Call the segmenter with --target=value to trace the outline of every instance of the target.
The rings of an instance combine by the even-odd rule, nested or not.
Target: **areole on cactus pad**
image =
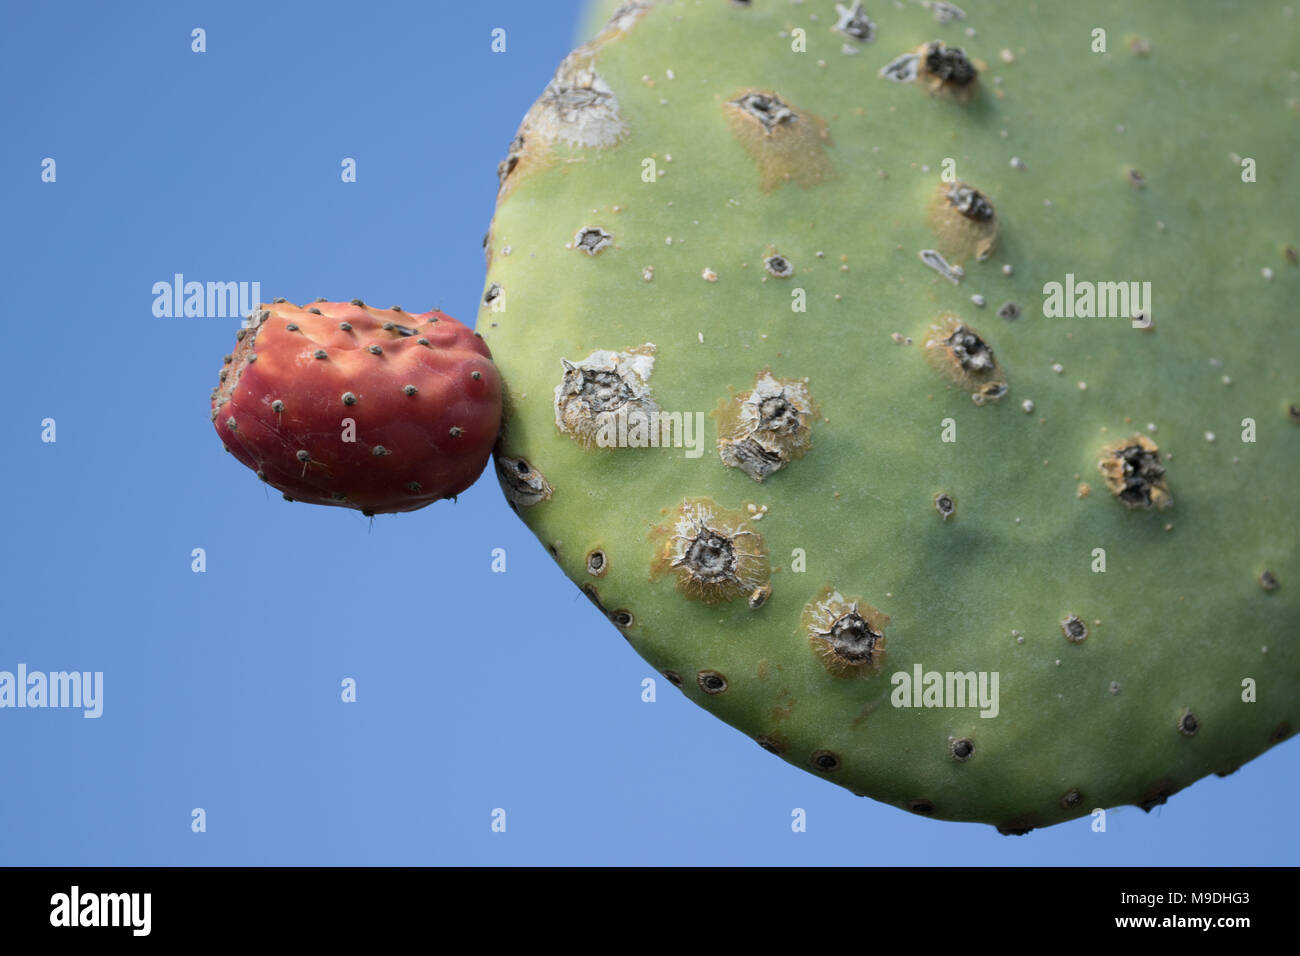
[[[1300,510],[1295,506],[1300,388],[1293,315],[1299,281],[1296,26],[1271,5],[1180,4],[1177,13],[1121,9],[1101,18],[1080,5],[898,4],[751,2],[622,2],[593,40],[565,60],[510,142],[488,245],[487,289],[478,321],[509,390],[496,470],[511,505],[638,653],[694,701],[794,766],[907,811],[1019,833],[1123,803],[1151,808],[1207,773],[1227,773],[1290,735],[1300,719]],[[1069,319],[1043,304],[1052,284],[1089,290]],[[1241,152],[1264,174],[1246,181]]]

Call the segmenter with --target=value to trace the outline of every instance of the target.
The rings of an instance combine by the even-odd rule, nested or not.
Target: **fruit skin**
[[[356,300],[352,303],[318,301],[302,308],[283,301],[261,306],[249,319],[211,397],[212,419],[226,450],[291,500],[357,509],[368,515],[412,511],[466,490],[482,472],[500,428],[503,386],[487,345],[470,328],[438,310],[417,314],[371,308]]]
[[[488,276],[510,307],[479,317],[512,396],[498,460],[527,472],[529,485],[512,488],[520,516],[641,656],[692,700],[795,766],[903,810],[1021,832],[1127,803],[1149,810],[1208,773],[1229,773],[1300,728],[1300,517],[1294,484],[1300,462],[1300,365],[1295,354],[1294,305],[1300,292],[1294,57],[1297,24],[1275,4],[1180,3],[1177,19],[1156,7],[963,1],[969,19],[942,25],[920,4],[872,4],[876,39],[846,56],[826,2],[622,3],[616,23],[570,59],[511,144],[488,246]],[[823,413],[811,419],[808,451],[758,482],[709,451],[696,460],[673,448],[586,448],[556,428],[553,396],[567,360],[654,344],[648,399],[666,413],[706,412],[746,394],[760,371],[806,384]],[[706,603],[681,592],[675,575],[651,575],[683,502],[704,499],[753,517],[772,562],[770,596]],[[850,678],[828,672],[800,618],[827,585],[888,617],[882,672]],[[1071,276],[1095,282],[1152,281],[1152,330],[1133,328],[1126,317],[1065,319],[1044,315],[1045,285]],[[935,228],[933,204],[946,158],[996,208],[997,248],[987,263]],[[1107,447],[1146,433],[1158,447],[1173,506],[1132,509],[1105,488]],[[928,672],[1000,674],[1000,709],[895,707],[891,677]],[[878,76],[887,61],[937,39],[966,50],[982,73],[970,97]],[[961,358],[924,345],[943,315],[956,316],[991,346],[1010,393],[977,406],[978,383],[937,361]],[[749,90],[773,94],[800,117],[763,131],[729,108]],[[922,250],[942,250],[966,271],[955,285],[917,260]],[[576,234],[599,227],[611,237],[596,257],[571,246]],[[761,268],[775,252],[795,270],[778,281]],[[1087,49],[1095,27],[1109,33],[1107,54]],[[1242,155],[1270,174],[1242,181]],[[792,51],[794,27],[806,34],[807,52]],[[587,566],[593,548],[602,554],[598,579]],[[1249,417],[1258,440],[1237,439]],[[1013,301],[1020,319],[997,317]]]

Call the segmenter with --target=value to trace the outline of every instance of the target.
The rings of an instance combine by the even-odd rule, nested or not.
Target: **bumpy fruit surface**
[[[465,325],[438,311],[417,314],[372,308],[360,303],[317,302],[303,308],[281,301],[262,306],[239,333],[236,350],[228,357],[212,397],[212,419],[224,445],[240,461],[293,501],[353,508],[371,514],[412,511],[464,491],[482,472],[500,427],[503,388],[486,343]]]
[[[632,0],[563,64],[510,143],[489,243],[488,291],[479,322],[511,392],[497,470],[515,510],[634,648],[688,697],[795,767],[918,815],[991,823],[1012,834],[1126,803],[1150,809],[1207,773],[1228,773],[1300,728],[1300,370],[1294,326],[1300,281],[1298,18],[1278,4],[1105,5],[962,0],[964,19],[952,4],[690,0]],[[1150,282],[1151,299],[1084,318],[1050,314],[1046,286],[1079,280],[1118,302],[1115,283]],[[698,457],[681,438],[699,414],[708,434]],[[659,415],[652,444],[633,420]]]

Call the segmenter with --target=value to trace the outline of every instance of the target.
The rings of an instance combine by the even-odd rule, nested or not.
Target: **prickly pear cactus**
[[[483,471],[500,427],[503,388],[487,347],[474,332],[441,311],[411,314],[398,307],[379,310],[357,299],[348,303],[319,300],[303,308],[278,299],[256,310],[237,334],[237,348],[226,358],[211,396],[211,420],[226,450],[291,501],[356,509],[367,515],[412,511],[465,491]]]
[[[965,13],[945,3],[624,2],[590,43],[569,56],[526,117],[504,160],[479,323],[509,390],[496,467],[510,504],[635,650],[694,701],[787,762],[865,796],[937,818],[986,822],[1014,834],[1118,804],[1153,807],[1207,773],[1227,773],[1289,736],[1300,721],[1300,553],[1295,481],[1300,458],[1300,377],[1294,323],[1300,275],[1298,22],[1278,4],[1182,3],[1177,10],[971,1]]]

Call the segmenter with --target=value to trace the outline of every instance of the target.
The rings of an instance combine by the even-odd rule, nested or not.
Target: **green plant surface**
[[[1013,834],[1123,803],[1151,807],[1208,773],[1228,773],[1289,735],[1300,719],[1300,512],[1295,501],[1300,442],[1295,249],[1300,246],[1298,22],[1277,3],[1156,5],[969,2],[966,18],[943,24],[921,5],[872,4],[875,39],[861,43],[834,31],[836,3],[682,1],[623,5],[617,19],[567,61],[513,143],[489,240],[486,297],[478,322],[508,388],[507,417],[497,459],[510,490],[524,473],[545,479],[550,496],[515,508],[569,576],[609,613],[637,654],[680,679],[686,696],[797,766],[860,794],[942,819],[983,821]],[[660,410],[705,415],[704,452],[585,444],[557,427],[556,396],[568,363],[654,344],[648,399]],[[707,601],[685,591],[664,557],[682,503],[700,498],[739,516],[770,564],[771,596],[755,610],[746,591]],[[810,446],[759,482],[719,457],[718,408],[736,408],[764,370],[783,382],[803,382],[816,406],[803,418]],[[873,665],[835,674],[809,638],[808,608],[828,586],[888,617]],[[1150,283],[1152,329],[1134,328],[1130,315],[1073,319],[1044,315],[1045,284],[1075,281]],[[922,671],[998,674],[998,709],[894,706],[895,676]],[[1171,506],[1133,509],[1111,494],[1099,464],[1112,444],[1133,449],[1138,434],[1155,444]],[[980,73],[974,84],[892,82],[878,74],[894,58],[936,40],[965,51]],[[989,199],[996,212],[996,247],[980,262],[966,233],[991,230],[944,207],[945,169]],[[999,376],[961,370],[941,343],[961,324],[995,354]],[[773,94],[796,114],[769,133],[732,103],[749,91]],[[932,248],[965,270],[955,284],[920,260]],[[592,256],[574,245],[583,229],[604,229],[611,241]],[[977,404],[971,393],[996,378],[1007,395]],[[764,270],[773,253],[794,267],[788,279]],[[1062,623],[1077,614],[1087,638],[1071,642]],[[702,671],[724,675],[725,690],[707,693]],[[956,504],[946,519],[934,505],[939,494]],[[1096,28],[1106,30],[1106,52],[1093,52]]]

